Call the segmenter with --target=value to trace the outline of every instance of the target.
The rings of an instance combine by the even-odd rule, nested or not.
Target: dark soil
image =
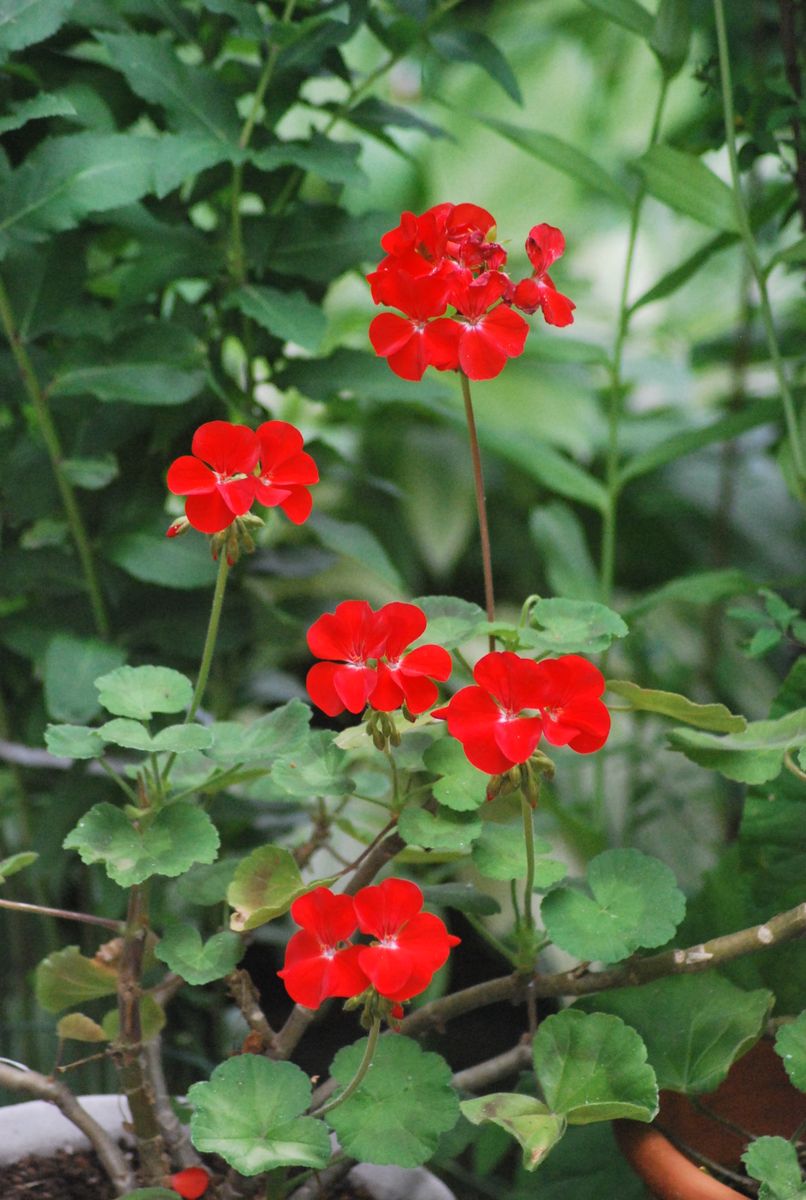
[[[73,1153],[62,1152],[47,1159],[28,1157],[14,1164],[0,1166],[0,1200],[116,1200],[114,1192],[94,1152],[77,1151]],[[328,1193],[322,1200],[370,1200],[366,1193],[348,1189],[342,1183],[337,1191]]]

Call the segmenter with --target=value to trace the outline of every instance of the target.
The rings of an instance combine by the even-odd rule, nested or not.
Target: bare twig
[[[135,1182],[124,1156],[113,1139],[82,1106],[66,1085],[32,1070],[22,1070],[0,1063],[0,1085],[12,1091],[24,1093],[31,1097],[53,1103],[70,1122],[86,1136],[94,1148],[118,1195],[124,1195],[135,1187]]]
[[[226,978],[227,989],[252,1032],[258,1035],[262,1049],[272,1052],[276,1046],[276,1033],[271,1027],[261,1007],[259,993],[249,973],[245,970],[236,968]]]
[[[164,1075],[161,1044],[161,1039],[158,1034],[144,1045],[144,1052],[149,1078],[154,1091],[154,1103],[158,1121],[173,1164],[180,1168],[200,1165],[202,1160],[195,1150],[190,1140],[188,1129],[181,1122],[174,1111]]]

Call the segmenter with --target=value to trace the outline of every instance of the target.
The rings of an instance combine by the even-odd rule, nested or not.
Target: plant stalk
[[[484,580],[485,606],[488,621],[492,623],[495,619],[495,604],[490,541],[484,482],[479,445],[470,389],[470,382],[466,374],[460,370],[459,374],[460,378],[469,438],[479,530]],[[489,640],[489,648],[492,652],[495,647],[495,640],[491,633]]]
[[[206,636],[196,684],[191,702],[184,723],[190,723],[194,718],[202,701],[208,680],[214,654],[222,610],[229,569],[224,549],[222,548],[219,558],[217,575]]]
[[[359,1087],[371,1065],[379,1038],[381,1021],[380,1017],[376,1017],[369,1032],[366,1047],[360,1063],[353,1078],[344,1090],[334,1099],[322,1105],[309,1115],[315,1117],[320,1117],[336,1108],[353,1095]]]

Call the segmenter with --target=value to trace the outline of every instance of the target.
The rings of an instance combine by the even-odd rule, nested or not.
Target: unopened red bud
[[[171,538],[179,536],[185,533],[191,527],[187,517],[183,516],[176,519],[168,528],[165,536]]]
[[[488,783],[486,791],[486,799],[488,802],[492,800],[501,792],[504,781],[502,775],[497,775],[491,777]]]

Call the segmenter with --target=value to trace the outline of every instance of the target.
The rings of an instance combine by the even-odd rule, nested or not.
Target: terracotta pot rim
[[[672,1143],[657,1127],[627,1120],[613,1122],[614,1131],[619,1146],[632,1167],[659,1200],[747,1200],[743,1194],[707,1174],[675,1147]]]

